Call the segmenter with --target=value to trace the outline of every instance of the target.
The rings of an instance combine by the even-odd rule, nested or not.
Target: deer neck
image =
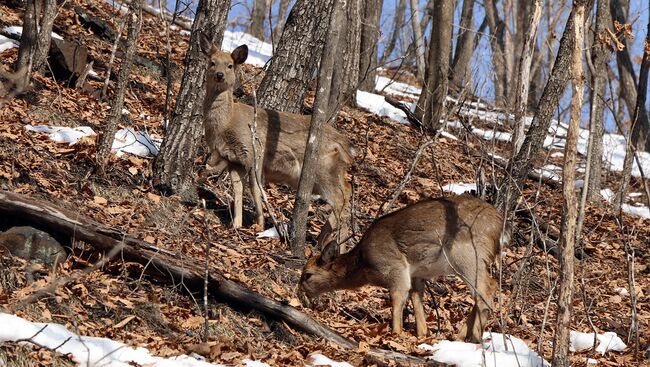
[[[232,118],[234,107],[234,99],[232,94],[232,90],[228,89],[220,92],[216,91],[208,91],[206,95],[206,100],[204,106],[204,115],[205,121],[218,126],[225,126]]]
[[[356,246],[350,251],[337,257],[332,264],[332,272],[336,274],[335,279],[332,285],[334,289],[352,289],[357,288],[369,283],[369,281],[363,269],[361,258],[361,253]]]

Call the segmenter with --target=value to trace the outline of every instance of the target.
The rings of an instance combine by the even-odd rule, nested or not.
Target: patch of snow
[[[575,180],[575,188],[583,188],[584,186],[584,180]]]
[[[417,347],[433,352],[429,358],[441,363],[452,364],[458,367],[473,367],[477,366],[496,367],[543,367],[550,366],[550,364],[528,347],[524,341],[511,335],[487,332],[483,333],[483,341],[482,345],[455,341],[442,341],[432,345],[422,344]]]
[[[474,191],[478,191],[475,183],[452,183],[450,184],[444,185],[442,188],[443,191],[452,192],[458,195],[462,194],[466,192]]]
[[[617,287],[613,290],[618,294],[623,297],[625,297],[629,296],[629,293],[627,289],[623,287]]]
[[[632,198],[635,197],[639,197],[645,195],[642,193],[636,192],[634,193],[630,193],[629,192],[628,197]]]
[[[597,365],[598,363],[598,361],[592,358],[587,358],[586,361],[587,364],[590,365]]]
[[[375,89],[379,91],[383,91],[386,93],[412,98],[418,98],[421,93],[421,89],[417,87],[405,83],[394,81],[387,77],[381,76],[377,76]]]
[[[561,172],[563,168],[552,164],[549,164],[534,170],[542,176],[550,179],[556,181],[561,181],[561,175],[556,173],[557,171]]]
[[[626,213],[643,218],[650,219],[650,208],[643,205],[639,206],[635,206],[624,203],[621,207],[621,210]],[[606,200],[611,203],[616,197],[616,193],[614,193],[611,189],[605,188],[600,191],[601,195]]]
[[[96,134],[93,129],[87,126],[82,126],[74,128],[67,127],[47,126],[42,125],[38,126],[26,125],[25,129],[29,131],[47,133],[50,140],[60,143],[67,143],[70,145],[74,145],[81,139],[87,136],[97,135]]]
[[[275,227],[271,227],[271,228],[265,230],[261,232],[256,233],[256,237],[257,239],[264,238],[279,238],[279,234],[276,228]]]
[[[611,202],[615,198],[616,194],[611,189],[607,188],[600,190],[601,197],[602,196],[606,201]]]
[[[4,28],[5,33],[21,36],[22,34],[22,27],[20,26],[9,26]],[[62,40],[63,40],[63,37],[58,34],[54,32],[51,32],[51,37],[55,39]]]
[[[338,362],[334,361],[327,357],[321,354],[312,354],[307,362],[306,366],[320,366],[343,367],[352,367],[352,365],[346,362]]]
[[[11,314],[0,313],[0,322],[3,326],[0,330],[0,342],[23,340],[28,340],[32,343],[51,350],[55,350],[64,355],[70,355],[72,360],[80,366],[130,366],[135,364],[159,367],[193,367],[224,366],[216,364],[211,364],[186,355],[167,358],[153,356],[147,349],[142,347],[134,348],[122,343],[105,338],[82,336],[76,335],[60,324],[48,323],[35,323]]]
[[[247,359],[245,359],[241,362],[243,362],[245,367],[271,367],[268,364],[260,361],[255,361]]]
[[[606,332],[602,334],[588,333],[579,332],[571,330],[570,333],[570,351],[580,351],[593,348],[595,344],[594,339],[599,343],[595,350],[603,355],[610,350],[621,352],[625,350],[627,346],[617,334],[613,332]]]
[[[387,117],[399,123],[407,124],[409,123],[405,113],[401,110],[393,106],[386,102],[384,96],[359,90],[358,89],[356,96],[356,101],[358,106],[378,115]],[[413,110],[413,104],[404,103],[412,110]]]
[[[496,140],[508,142],[512,140],[512,134],[508,132],[504,132],[492,130],[485,130],[477,127],[471,126],[471,133],[476,136],[485,140]],[[447,126],[458,129],[464,129],[464,125],[457,121],[451,120],[447,122]]]
[[[240,45],[247,44],[249,51],[246,63],[260,67],[264,66],[271,57],[273,49],[271,44],[258,39],[244,32],[235,32],[226,30],[224,34],[224,38],[221,46],[223,51],[227,52],[231,52]]]
[[[440,133],[441,136],[447,138],[454,140],[459,140],[456,136],[448,132],[443,130]]]
[[[16,41],[12,39],[6,37],[2,35],[0,35],[0,53],[5,51],[6,50],[17,47],[19,46],[19,42]]]
[[[122,14],[124,14],[128,13],[128,7],[120,2],[115,0],[102,0],[106,3],[110,5],[117,10]]]
[[[550,156],[550,157],[555,158],[564,157],[564,153],[562,152],[553,152]]]

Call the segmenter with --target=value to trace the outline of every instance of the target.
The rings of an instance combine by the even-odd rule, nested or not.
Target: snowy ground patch
[[[603,355],[609,351],[616,351],[621,352],[625,350],[627,346],[617,334],[613,332],[606,332],[602,334],[586,333],[570,330],[570,351],[580,351],[593,348],[597,344],[596,351]]]
[[[0,35],[0,53],[5,51],[6,50],[17,47],[19,46],[19,42],[16,41],[12,39],[6,37],[2,35]]]
[[[450,183],[452,184],[447,184],[443,186],[442,185],[442,190],[447,192],[451,192],[460,195],[466,192],[477,191],[477,187],[475,183]]]
[[[421,93],[421,89],[417,87],[404,83],[395,81],[387,77],[381,76],[377,76],[375,89],[387,93],[400,96],[418,99]]]
[[[113,142],[112,149],[118,156],[128,153],[142,157],[157,156],[159,149],[162,140],[157,138],[153,138],[147,133],[136,131],[131,128],[125,128],[117,131]],[[93,129],[87,126],[81,126],[76,128],[52,126],[38,126],[26,125],[25,129],[29,131],[47,133],[50,140],[60,143],[66,143],[70,145],[76,144],[79,140],[87,136],[92,136],[96,134]]]
[[[271,57],[273,49],[271,44],[260,40],[246,33],[242,32],[225,31],[221,49],[226,52],[232,52],[237,47],[246,43],[249,49],[248,56],[246,63],[254,65],[259,67],[263,67]]]
[[[488,332],[483,333],[483,344],[477,344],[453,341],[442,341],[432,345],[422,344],[417,347],[433,352],[429,358],[441,363],[452,364],[458,367],[473,367],[477,366],[496,367],[543,367],[550,366],[550,364],[528,347],[524,341],[511,335]]]
[[[343,367],[352,367],[352,365],[346,362],[338,362],[334,361],[327,357],[321,354],[314,354],[310,356],[308,363],[307,362],[306,366],[320,366]]]
[[[643,206],[633,206],[625,203],[621,206],[621,210],[624,212],[632,215],[650,219],[650,208]],[[607,201],[611,203],[616,199],[616,194],[611,189],[607,188],[600,191],[601,196]]]
[[[405,113],[401,110],[393,106],[386,102],[384,96],[359,90],[358,89],[356,96],[356,101],[358,106],[378,115],[387,117],[399,123],[407,124],[409,123]],[[405,103],[412,111],[412,104]]]
[[[4,28],[4,32],[15,35],[20,36],[22,35],[22,27],[20,26],[9,26]],[[58,40],[63,40],[63,37],[58,34],[54,32],[51,32],[51,37]]]

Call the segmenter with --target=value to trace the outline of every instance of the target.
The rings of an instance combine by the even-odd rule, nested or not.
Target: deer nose
[[[218,80],[222,80],[224,77],[224,73],[222,72],[218,72],[217,71],[216,76]]]

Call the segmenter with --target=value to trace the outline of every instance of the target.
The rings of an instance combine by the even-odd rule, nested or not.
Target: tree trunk
[[[21,35],[19,51],[15,69],[19,73],[22,80],[18,83],[25,87],[31,79],[32,72],[41,68],[45,62],[50,48],[52,27],[57,13],[57,5],[56,0],[27,0],[25,3],[25,10],[23,20],[23,30]]]
[[[473,26],[474,0],[464,0],[461,13],[460,26],[452,65],[452,80],[455,85],[462,88],[469,82],[471,72],[470,67],[473,50],[473,45],[474,31]]]
[[[426,71],[426,81],[416,107],[416,115],[424,125],[432,131],[437,131],[440,127],[440,118],[443,112],[445,102],[448,88],[449,57],[451,50],[451,43],[453,19],[453,11],[454,9],[452,0],[436,0],[433,14],[437,18],[432,21],[431,34],[428,55],[428,61]]]
[[[537,110],[525,139],[517,155],[512,158],[508,170],[512,174],[504,176],[503,189],[497,199],[497,207],[504,213],[511,209],[512,203],[516,203],[534,159],[538,157],[551,122],[552,117],[565,90],[570,77],[571,64],[574,45],[574,18],[572,10],[564,30],[551,74],[547,82],[537,107]],[[590,11],[593,0],[576,0],[576,3],[585,4],[586,12]]]
[[[374,92],[376,83],[377,55],[379,34],[381,33],[380,24],[381,11],[383,4],[383,0],[366,0],[362,2],[361,11],[361,31],[360,50],[359,73],[359,84],[358,89],[370,92]]]
[[[338,44],[340,62],[334,70],[334,75],[332,80],[330,104],[340,103],[350,106],[356,106],[356,94],[359,76],[360,40],[360,31],[361,27],[360,18],[361,0],[346,0],[346,13],[342,16],[340,38]]]
[[[563,206],[560,247],[561,252],[560,261],[560,273],[557,317],[556,322],[556,331],[554,336],[552,365],[556,367],[569,367],[569,335],[571,319],[574,270],[574,248],[576,236],[577,200],[575,186],[575,178],[577,155],[577,145],[579,134],[583,96],[582,53],[585,15],[586,11],[584,2],[580,3],[575,1],[571,16],[574,18],[572,61],[571,65],[572,75],[573,93],[571,103],[571,115],[565,149],[565,160],[563,170]]]
[[[266,73],[257,90],[258,103],[263,108],[294,113],[300,113],[305,95],[310,85],[324,46],[330,11],[333,0],[297,0],[289,14],[280,40]]]
[[[624,45],[624,48],[616,53],[619,76],[619,82],[621,86],[627,109],[631,119],[636,107],[637,94],[636,81],[636,77],[629,51],[627,40],[623,37],[619,37],[619,41]],[[638,124],[637,132],[632,134],[632,142],[637,150],[645,150],[650,152],[650,139],[645,139],[650,133],[650,123],[647,112],[644,108],[639,114],[636,124]],[[628,6],[622,3],[628,4],[626,0],[611,0],[611,11],[613,19],[622,25],[627,22],[625,9]]]
[[[331,103],[330,91],[333,83],[334,65],[338,56],[336,51],[338,46],[344,11],[343,7],[345,3],[339,0],[334,0],[326,37],[327,41],[321,59],[318,75],[318,82],[313,111],[309,132],[308,144],[305,149],[302,169],[293,211],[293,226],[290,247],[294,256],[303,257],[307,225],[308,208],[310,204],[318,161],[319,148],[324,124],[337,116],[337,103]],[[340,78],[341,74],[336,74]]]
[[[121,120],[125,94],[128,85],[133,59],[137,52],[138,41],[142,23],[142,10],[143,0],[133,0],[129,9],[127,30],[128,34],[126,39],[124,55],[117,78],[116,89],[111,105],[111,110],[110,115],[104,130],[100,136],[97,146],[96,161],[99,168],[102,173],[108,160],[111,150],[118,124]]]
[[[403,29],[406,5],[406,0],[399,0],[395,12],[393,24],[393,28],[388,42],[384,49],[384,51],[379,64],[385,64],[394,50],[400,35]]]
[[[265,20],[268,14],[268,7],[267,0],[253,0],[253,8],[251,12],[251,21],[248,28],[248,33],[257,38],[264,41],[264,32]]]
[[[185,68],[171,121],[168,126],[160,151],[154,162],[154,184],[157,189],[166,194],[178,193],[184,201],[195,197],[196,193],[193,181],[193,166],[201,136],[203,132],[201,120],[202,116],[203,101],[205,97],[205,72],[207,68],[207,61],[200,49],[199,41],[202,34],[213,40],[214,44],[220,45],[223,38],[230,1],[222,0],[201,0],[198,5],[185,62]]]
[[[420,22],[420,18],[418,0],[410,0],[411,18],[411,24],[413,36],[413,42],[415,45],[415,57],[417,69],[417,75],[420,80],[424,80],[425,76],[426,69],[425,60],[425,51],[423,35],[421,28]]]
[[[650,131],[643,129],[643,118],[647,119],[647,112],[645,107],[648,89],[648,77],[650,66],[650,50],[645,49],[640,70],[636,102],[635,106],[631,113],[632,117],[632,131],[631,136],[628,140],[624,165],[622,182],[617,203],[616,209],[620,210],[625,200],[629,183],[631,178],[635,153],[642,150],[650,140],[649,137]],[[645,47],[650,47],[650,19],[649,19],[645,42]]]
[[[600,194],[602,175],[603,133],[603,116],[605,104],[606,87],[606,70],[608,58],[608,45],[603,42],[607,34],[607,27],[610,23],[609,16],[609,0],[598,0],[595,25],[595,32],[593,40],[592,57],[592,64],[594,69],[591,76],[590,124],[589,127],[590,133],[588,151],[588,164],[587,169],[589,178],[585,183],[586,193],[588,201],[594,203],[600,201]]]
[[[525,117],[528,101],[528,94],[530,83],[530,72],[534,48],[536,41],[537,30],[541,16],[542,5],[540,0],[535,0],[533,4],[533,9],[528,20],[527,32],[523,47],[519,67],[519,76],[517,80],[515,115],[515,128],[513,138],[513,156],[517,154],[524,140],[525,121]]]
[[[273,39],[274,43],[279,41],[281,37],[286,21],[286,17],[287,13],[291,0],[280,0],[280,3],[278,7],[278,14],[276,24],[273,30]]]
[[[505,50],[505,40],[506,26],[499,16],[495,0],[485,0],[485,8],[486,16],[490,30],[491,42],[490,42],[492,53],[492,65],[494,69],[494,77],[493,82],[495,93],[495,102],[499,105],[505,105],[507,99],[508,73]]]

